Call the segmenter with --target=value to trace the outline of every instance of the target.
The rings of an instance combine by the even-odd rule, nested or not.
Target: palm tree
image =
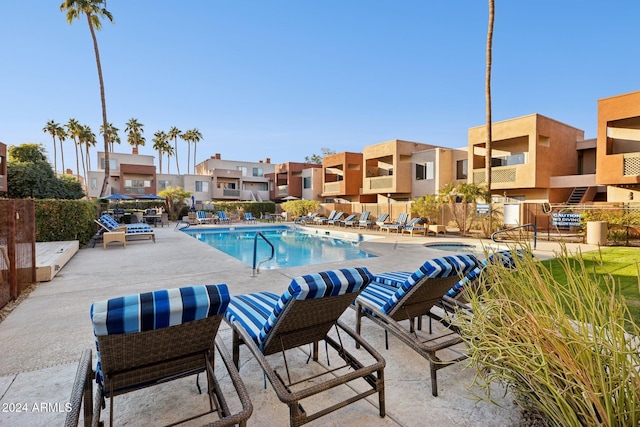
[[[168,140],[164,150],[167,156],[167,169],[168,169],[167,173],[171,174],[170,169],[170,157],[174,155],[174,148],[170,145]]]
[[[489,18],[486,51],[486,125],[487,139],[486,144],[485,171],[486,175],[487,191],[489,199],[488,201],[491,205],[491,192],[492,184],[491,175],[492,141],[492,118],[491,95],[491,78],[492,56],[492,44],[494,21],[495,9],[494,0],[489,0]],[[492,232],[492,216],[490,213],[489,218],[489,231]]]
[[[71,25],[74,19],[79,19],[82,14],[86,15],[88,24],[93,42],[95,56],[99,80],[102,112],[102,120],[105,130],[108,125],[104,84],[97,40],[95,30],[100,30],[102,26],[100,18],[106,18],[113,23],[113,18],[110,12],[106,8],[106,0],[65,0],[60,6],[60,11],[66,11],[66,19]],[[109,146],[107,134],[104,134],[105,173],[100,195],[101,196],[105,195],[110,174],[109,163]]]
[[[83,134],[85,139],[86,163],[87,164],[86,168],[87,172],[91,170],[90,153],[90,147],[94,147],[96,144],[96,136],[88,125],[84,126]],[[105,168],[108,160],[105,155]]]
[[[190,174],[190,148],[191,144],[192,136],[191,130],[187,130],[189,131],[186,131],[180,136],[182,140],[186,141],[188,146],[187,167],[187,174]]]
[[[128,133],[127,141],[128,139],[129,144],[133,146],[133,153],[138,155],[138,146],[145,144],[145,140],[142,136],[143,131],[143,124],[139,123],[137,119],[131,118],[126,124],[125,132],[129,132]]]
[[[66,169],[64,161],[64,151],[62,142],[66,140],[68,135],[67,134],[64,128],[64,126],[59,126],[58,129],[58,140],[60,144],[61,157],[62,167],[62,173],[64,174],[66,173]]]
[[[168,144],[167,134],[163,131],[158,131],[154,133],[154,137],[152,141],[154,142],[153,148],[158,151],[159,156],[159,160],[160,172],[162,175],[163,171],[162,162],[163,154]]]
[[[67,130],[67,134],[73,139],[75,147],[76,155],[76,176],[78,177],[80,176],[79,159],[78,149],[79,143],[78,138],[80,134],[81,130],[81,126],[77,120],[73,118],[70,118],[66,125]]]
[[[92,143],[91,144],[92,139],[95,143],[95,136],[92,132],[89,126],[83,125],[78,124],[78,144],[80,148],[80,153],[82,160],[83,174],[85,185],[85,191],[88,198],[88,193],[89,185],[87,177],[87,173],[89,169],[89,147]],[[83,144],[86,147],[83,151]],[[86,152],[86,161],[85,158],[85,150]]]
[[[177,170],[178,171],[178,175],[180,175],[179,162],[178,158],[178,154],[177,137],[181,137],[182,131],[181,131],[176,127],[171,127],[168,133],[168,138],[174,140],[174,146]]]
[[[108,123],[108,136],[109,142],[110,152],[114,152],[114,143],[120,143],[120,138],[118,134],[119,129],[115,127],[112,123]],[[102,124],[100,127],[100,134],[104,135],[104,127]]]
[[[49,120],[43,130],[44,133],[49,133],[52,137],[53,141],[54,155],[54,170],[57,175],[57,150],[56,135],[59,139],[62,138],[66,138],[66,135],[64,131],[64,128],[57,123],[53,120]],[[63,165],[63,173],[64,171],[64,163]]]
[[[200,131],[196,128],[195,128],[188,131],[190,134],[190,140],[194,145],[193,171],[195,175],[196,161],[196,150],[197,144],[201,141],[203,137]]]

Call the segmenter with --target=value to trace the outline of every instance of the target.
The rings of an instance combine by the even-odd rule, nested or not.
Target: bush
[[[307,215],[307,214],[315,212],[318,210],[319,202],[314,200],[292,200],[282,203],[282,207],[283,211],[290,213],[294,218]]]
[[[590,276],[580,255],[574,258],[567,257],[566,250],[558,257],[567,281],[556,282],[550,269],[532,259],[517,259],[515,271],[499,266],[488,267],[481,287],[485,293],[470,291],[473,314],[460,313],[456,322],[469,348],[471,365],[478,369],[477,384],[483,386],[490,400],[489,384],[495,381],[509,385],[515,393],[517,403],[523,408],[543,415],[549,424],[561,426],[574,425],[632,426],[640,423],[640,361],[639,342],[640,330],[633,320],[614,280],[608,275]]]
[[[254,217],[259,218],[262,212],[269,213],[275,213],[275,203],[270,201],[262,202],[221,202],[215,201],[215,211],[221,210],[230,214],[234,214],[241,210],[245,213],[251,213]]]
[[[96,224],[94,223],[97,213],[97,206],[95,202],[82,200],[35,199],[35,219],[36,241],[41,242],[64,241],[79,240],[80,247],[87,244],[96,231]]]

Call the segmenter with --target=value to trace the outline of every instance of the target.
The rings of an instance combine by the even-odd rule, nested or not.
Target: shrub
[[[310,213],[317,211],[319,206],[319,202],[314,200],[293,200],[282,203],[282,209],[286,212],[290,213],[293,217],[297,217],[304,216]]]
[[[81,247],[87,244],[96,231],[96,224],[94,223],[97,213],[97,206],[95,202],[82,200],[35,199],[35,218],[36,242],[67,241],[78,240]]]
[[[640,361],[639,342],[640,330],[633,320],[614,280],[608,275],[595,276],[589,274],[580,255],[570,259],[565,249],[558,259],[567,279],[561,283],[555,280],[551,270],[532,259],[517,260],[515,271],[496,265],[488,268],[482,284],[483,293],[471,291],[470,296],[473,314],[460,313],[456,322],[469,348],[471,365],[479,370],[475,380],[487,393],[485,398],[490,399],[489,384],[497,381],[508,385],[514,391],[517,403],[526,409],[543,415],[550,425],[589,425],[622,426],[638,425],[640,421]],[[607,285],[601,287],[599,281]]]

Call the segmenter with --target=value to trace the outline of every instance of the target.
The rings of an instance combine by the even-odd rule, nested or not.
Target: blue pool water
[[[184,232],[205,243],[251,266],[253,265],[254,238],[258,230],[274,245],[275,253],[273,260],[261,264],[260,269],[276,269],[373,257],[372,255],[360,250],[357,239],[352,240],[339,238],[333,236],[316,234],[293,227],[285,226],[276,227],[246,227],[200,230],[184,230]],[[258,236],[257,249],[257,263],[271,255],[271,247]]]

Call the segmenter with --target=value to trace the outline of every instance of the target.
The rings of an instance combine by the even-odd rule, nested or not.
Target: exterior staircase
[[[588,187],[575,187],[566,203],[570,205],[572,205],[579,204],[582,200],[586,193],[588,189]]]

